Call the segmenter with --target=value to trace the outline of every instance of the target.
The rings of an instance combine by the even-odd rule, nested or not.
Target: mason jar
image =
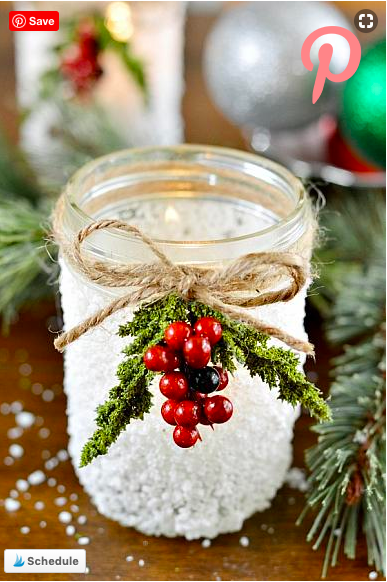
[[[143,420],[133,420],[105,455],[97,458],[87,467],[79,468],[81,449],[96,428],[95,419],[97,406],[106,400],[110,388],[117,384],[116,370],[129,339],[117,337],[118,327],[132,317],[135,306],[119,311],[66,348],[64,385],[67,396],[69,450],[78,477],[100,512],[126,526],[134,527],[145,534],[212,538],[221,533],[238,531],[246,518],[267,508],[284,480],[292,458],[293,425],[300,411],[277,399],[279,394],[240,366],[223,393],[233,401],[234,413],[228,424],[200,428],[202,439],[190,450],[177,448],[171,437],[171,427],[164,422],[160,413],[163,398],[159,392],[157,378],[152,385],[153,407]],[[221,265],[250,252],[292,250],[310,258],[312,214],[310,202],[302,184],[286,169],[268,160],[248,153],[216,147],[182,145],[175,147],[133,149],[114,153],[89,163],[76,173],[66,186],[61,226],[63,234],[70,242],[79,230],[94,220],[116,218],[137,226],[155,241],[171,260],[180,264]],[[71,267],[62,256],[60,284],[65,329],[69,329],[108,304],[123,289],[105,288],[89,281]],[[112,265],[116,262],[141,263],[154,262],[154,255],[144,243],[122,231],[111,229],[93,233],[83,244],[83,253]],[[306,339],[303,322],[306,288],[290,301],[256,308],[257,317],[301,339]]]

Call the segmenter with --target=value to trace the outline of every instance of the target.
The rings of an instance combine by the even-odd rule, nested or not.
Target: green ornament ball
[[[369,47],[362,56],[358,70],[346,83],[343,91],[342,102],[342,111],[340,117],[340,128],[343,136],[358,154],[367,160],[382,168],[386,167],[386,43],[385,39]]]

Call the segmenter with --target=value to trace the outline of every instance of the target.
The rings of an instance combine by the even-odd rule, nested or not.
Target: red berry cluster
[[[205,317],[196,321],[194,327],[183,321],[176,321],[169,325],[165,331],[164,337],[165,343],[149,347],[144,356],[144,363],[149,370],[157,372],[164,372],[159,384],[160,391],[167,399],[162,406],[161,413],[165,421],[169,424],[175,426],[173,437],[176,444],[183,448],[192,447],[200,437],[197,424],[210,425],[224,423],[232,417],[233,407],[229,399],[221,395],[207,396],[213,392],[222,390],[228,385],[228,373],[219,366],[208,366],[211,356],[211,348],[222,338],[222,326],[215,318]]]
[[[77,37],[76,41],[66,48],[62,55],[60,69],[64,77],[69,80],[77,94],[88,92],[103,73],[102,69],[99,64],[98,59],[100,49],[96,31],[93,23],[87,21],[79,25],[77,32]]]

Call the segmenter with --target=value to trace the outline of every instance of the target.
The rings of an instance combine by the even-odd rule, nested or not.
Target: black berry
[[[220,384],[220,374],[216,369],[212,367],[207,366],[197,370],[191,370],[189,376],[189,380],[190,388],[194,390],[203,394],[208,394],[213,392],[217,390]]]

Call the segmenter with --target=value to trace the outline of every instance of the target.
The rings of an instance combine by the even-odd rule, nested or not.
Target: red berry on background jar
[[[220,379],[219,385],[216,391],[220,391],[226,388],[227,385],[229,380],[227,371],[222,368],[223,367],[218,366],[214,366],[214,367],[217,371],[219,374],[219,381]]]
[[[176,351],[182,350],[185,342],[193,333],[192,327],[187,323],[183,321],[176,321],[169,325],[166,329],[164,335],[165,340],[169,347]]]
[[[166,347],[158,345],[150,347],[145,353],[143,360],[145,365],[148,370],[158,372],[169,372],[175,370],[179,365],[179,359],[177,355],[173,351]]]
[[[210,342],[207,337],[193,336],[186,340],[183,349],[184,359],[189,366],[196,369],[202,368],[206,366],[210,360],[211,354],[211,346]]]
[[[175,372],[170,372],[166,374],[160,379],[159,386],[161,393],[167,398],[172,399],[176,401],[180,401],[186,398],[188,394],[189,388],[188,381],[186,377],[183,373],[177,371]]]
[[[214,318],[210,317],[204,317],[196,321],[194,329],[197,335],[207,337],[212,345],[216,344],[222,337],[222,327],[219,321]]]
[[[173,433],[173,437],[174,441],[179,447],[184,448],[189,448],[195,445],[195,444],[199,438],[199,433],[196,428],[189,428],[181,426],[176,426]]]
[[[216,395],[206,399],[204,405],[204,411],[207,418],[211,423],[219,424],[227,422],[231,417],[233,413],[233,406],[230,400],[225,397],[220,395]]]
[[[200,418],[200,406],[197,402],[189,400],[185,400],[179,403],[178,403],[175,409],[175,418],[176,424],[180,425],[184,427],[192,427],[196,426],[199,422]]]
[[[178,403],[171,399],[167,399],[163,404],[161,408],[161,413],[164,420],[169,424],[174,426],[177,424],[174,417],[175,411],[175,409]]]

